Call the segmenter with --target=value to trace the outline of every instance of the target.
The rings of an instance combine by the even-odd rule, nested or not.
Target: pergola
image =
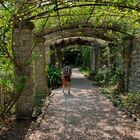
[[[140,51],[139,47],[140,41],[139,39],[140,31],[139,19],[140,15],[140,4],[139,0],[131,0],[127,1],[119,0],[120,1],[112,0],[78,0],[80,1],[72,0],[38,0],[26,1],[28,0],[13,1],[13,3],[9,0],[8,2],[2,1],[0,2],[3,9],[8,9],[11,5],[13,8],[11,12],[13,12],[8,20],[9,23],[8,26],[12,27],[13,41],[13,54],[11,58],[14,62],[15,79],[18,81],[25,78],[24,85],[25,83],[24,89],[18,100],[17,105],[17,111],[19,116],[30,116],[33,108],[33,102],[36,94],[39,92],[47,93],[48,89],[45,76],[45,47],[50,46],[58,47],[60,45],[67,45],[81,43],[92,45],[98,44],[98,38],[108,42],[122,42],[122,46],[117,46],[123,48],[124,58],[125,86],[126,90],[131,90],[135,91],[139,90],[139,78],[140,72],[138,71],[139,67],[138,63],[140,63],[137,58],[140,58]],[[38,54],[42,56],[37,59],[32,59],[33,54]],[[134,85],[135,80],[138,84]],[[2,30],[5,26],[1,26]]]

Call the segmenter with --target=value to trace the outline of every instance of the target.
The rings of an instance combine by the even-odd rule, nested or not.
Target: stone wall
[[[140,38],[135,38],[133,41],[133,49],[131,57],[130,73],[129,82],[129,91],[132,92],[140,92]]]

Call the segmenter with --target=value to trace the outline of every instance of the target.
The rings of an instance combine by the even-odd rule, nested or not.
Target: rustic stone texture
[[[34,28],[28,28],[28,24],[26,27],[24,23],[24,28],[15,28],[13,34],[13,39],[14,53],[16,64],[17,66],[14,67],[15,77],[15,81],[17,81],[20,77],[25,76],[26,78],[25,87],[18,100],[16,104],[16,113],[18,118],[27,117],[31,117],[32,113],[33,105],[34,96],[33,87],[32,73],[31,58],[32,42],[33,35],[32,33],[32,29]]]
[[[51,41],[53,42],[55,40],[61,39],[62,37],[62,36],[66,38],[71,37],[78,36],[76,37],[81,36],[90,37],[99,38],[105,40],[110,40],[110,41],[114,39],[117,39],[112,37],[106,36],[107,35],[103,34],[103,30],[101,29],[94,29],[91,27],[85,27],[80,29],[78,24],[77,27],[73,28],[66,28],[62,31],[58,30],[58,28],[57,28],[50,32],[48,31],[46,31],[45,36],[46,34],[48,39],[51,43]],[[62,34],[63,32],[63,36]]]
[[[55,66],[56,61],[55,52],[55,47],[54,46],[50,46],[51,55],[50,56],[50,64],[54,66]]]
[[[54,38],[56,39],[50,40],[52,39],[51,37],[49,41],[47,36],[46,38],[47,40],[45,44],[48,46],[63,47],[64,46],[73,45],[77,45],[77,44],[81,45],[85,44],[83,45],[88,45],[93,46],[94,45],[98,45],[98,43],[97,39],[95,39],[91,37],[82,37],[78,36],[70,37],[72,36],[68,36],[64,38],[63,37],[59,38]]]
[[[33,38],[36,39],[38,41],[33,51],[37,56],[37,58],[33,59],[32,56],[32,50],[33,44],[32,46],[33,37],[32,30],[24,28],[18,29],[20,28],[18,28],[14,30],[14,35],[13,33],[14,39],[13,38],[14,49],[14,53],[16,62],[19,68],[21,68],[21,72],[16,66],[15,69],[16,80],[21,76],[26,76],[25,88],[18,100],[16,106],[16,111],[17,115],[19,118],[24,117],[31,117],[33,108],[34,106],[35,95],[39,92],[43,93],[47,93],[48,92],[47,81],[46,83],[45,64],[45,49],[44,45],[45,39],[42,38],[38,40],[37,38]],[[27,64],[25,67],[24,64]],[[27,27],[29,26],[24,26]]]
[[[44,94],[48,92],[47,81],[46,81],[45,66],[45,46],[44,42],[45,44],[45,40],[46,39],[42,38],[40,39],[39,39],[34,49],[34,53],[38,53],[37,54],[39,57],[36,59],[35,59],[33,63],[34,70],[33,74],[34,72],[34,82],[35,90],[35,94],[37,94],[37,92],[40,92]]]
[[[129,82],[130,68],[131,54],[131,49],[132,45],[131,47],[132,41],[132,39],[128,37],[129,38],[124,38],[123,43],[123,65],[124,79],[125,82],[124,83],[125,91],[127,92],[129,89]]]
[[[95,60],[96,62],[95,57],[95,49],[96,48],[92,47],[90,59],[91,59],[90,62],[90,66],[91,70],[96,71],[95,64]]]
[[[100,48],[98,47],[97,49],[97,46],[93,46],[91,54],[91,69],[96,72],[97,72],[97,71],[101,66],[100,52]]]
[[[140,38],[135,38],[133,42],[133,50],[131,58],[131,64],[130,71],[129,86],[129,91],[134,92],[140,92]]]
[[[45,46],[45,64],[50,64],[50,47],[49,46]]]
[[[62,63],[63,57],[61,49],[63,47],[56,47],[55,51],[56,61],[55,67],[62,67]]]

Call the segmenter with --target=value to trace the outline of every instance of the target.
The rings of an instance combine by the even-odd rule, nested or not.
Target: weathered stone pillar
[[[54,66],[55,66],[56,61],[55,48],[52,46],[50,46],[50,64]]]
[[[45,62],[46,66],[48,64],[50,64],[50,46],[45,46]]]
[[[130,69],[130,65],[131,57],[130,56],[132,52],[132,40],[133,42],[132,38],[126,37],[128,38],[124,38],[123,43],[123,58],[124,62],[123,60],[124,66],[124,74],[125,86],[125,90],[127,93],[128,89],[129,81]]]
[[[58,48],[56,48],[56,54],[55,52],[56,58],[56,67],[61,67],[62,65],[62,52],[60,47]]]
[[[95,72],[96,71],[95,58],[95,49],[93,45],[91,52],[90,61],[91,67],[90,65],[91,70]]]
[[[35,94],[39,94],[46,95],[48,92],[48,88],[46,79],[45,64],[45,39],[43,38],[39,39],[35,39],[38,40],[33,52],[34,52],[35,58],[33,61],[33,65],[34,81],[34,90]]]
[[[130,70],[129,83],[128,90],[132,92],[140,92],[140,37],[136,37],[138,38],[134,38],[133,43],[133,50],[131,56]]]
[[[31,63],[32,59],[31,60],[32,48],[32,41],[33,35],[32,31],[34,27],[33,23],[31,22],[23,22],[18,25],[15,26],[13,33],[13,51],[15,58],[15,64],[14,68],[15,78],[15,82],[17,82],[16,87],[18,94],[20,93],[22,88],[23,88],[23,90],[21,94],[16,103],[16,113],[18,118],[20,118],[31,117],[32,113],[34,97],[33,86],[32,71],[32,67]],[[25,78],[25,83],[24,80],[21,80]]]
[[[100,49],[98,45],[96,48],[95,46],[95,71],[96,73],[99,69],[100,67],[101,69],[101,62],[100,53]]]

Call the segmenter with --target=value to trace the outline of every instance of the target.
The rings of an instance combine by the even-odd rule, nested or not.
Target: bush
[[[110,99],[113,100],[113,97],[117,95],[119,95],[115,92],[116,90],[116,86],[110,86],[108,87],[103,87],[101,91],[102,95],[103,94]]]
[[[49,64],[49,65],[46,66],[46,70],[47,80],[48,86],[49,88],[53,88],[61,84],[61,69],[59,68],[57,68]]]
[[[117,83],[122,76],[122,73],[120,68],[119,67],[117,68],[112,65],[109,67],[108,68],[105,64],[101,69],[99,69],[95,77],[95,80],[98,81],[99,84],[106,85],[113,85],[117,84]]]
[[[79,48],[79,52],[76,58],[76,66],[79,66],[83,68],[90,68],[90,61],[91,47],[85,46],[87,47],[81,47]]]
[[[123,94],[116,92],[116,87],[114,86],[108,86],[110,87],[106,87],[102,88],[102,89],[101,93],[103,94],[112,101],[113,105],[126,110],[131,113],[136,114],[139,118],[140,116],[140,93],[128,93],[127,95],[123,96]]]
[[[130,111],[134,113],[138,113],[140,116],[140,109],[139,111],[140,107],[140,93],[128,93],[128,95],[123,98],[123,106],[129,110]]]

